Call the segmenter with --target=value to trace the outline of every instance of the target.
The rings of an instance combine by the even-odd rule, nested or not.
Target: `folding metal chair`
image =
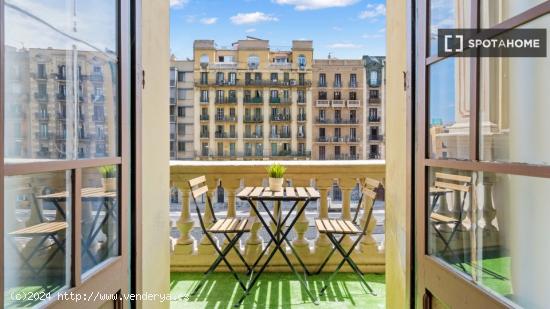
[[[373,290],[364,278],[364,274],[350,257],[356,247],[367,232],[368,227],[371,220],[375,202],[378,195],[376,191],[381,185],[379,181],[366,178],[359,203],[353,220],[329,219],[316,219],[315,223],[319,233],[326,234],[334,246],[316,273],[319,274],[328,262],[336,250],[341,254],[343,258],[320,291],[320,295],[323,295],[330,282],[343,266],[347,262],[363,284],[365,285],[371,294],[376,295]],[[361,228],[357,221],[361,206],[367,204],[362,202],[365,196],[372,200],[364,226]],[[348,251],[343,248],[341,244],[346,235],[357,235],[357,238]],[[338,241],[334,235],[342,235]]]
[[[438,172],[435,175],[435,179],[434,186],[430,188],[430,192],[434,197],[434,202],[431,207],[430,220],[431,225],[437,236],[440,238],[444,245],[444,247],[440,254],[442,256],[449,250],[455,259],[460,262],[461,261],[450,245],[454,237],[461,226],[465,211],[465,202],[471,187],[471,177],[467,176],[448,174]],[[460,202],[458,214],[458,218],[451,217],[435,212],[435,200],[441,195],[441,191],[444,194],[451,192],[456,192],[456,194],[464,193],[460,198]],[[448,237],[444,236],[440,229],[441,225],[452,225],[452,229]],[[461,267],[463,267],[461,262]]]
[[[214,262],[207,271],[199,283],[195,288],[191,294],[192,295],[199,291],[209,275],[213,272],[223,260],[243,290],[246,291],[246,285],[240,279],[236,271],[226,258],[228,253],[233,249],[236,254],[246,267],[248,272],[250,272],[250,267],[236,246],[241,236],[245,233],[249,232],[255,220],[248,218],[233,218],[217,219],[215,215],[211,200],[207,193],[208,189],[205,176],[201,176],[196,178],[189,180],[188,184],[191,191],[193,200],[203,232],[217,252],[218,256]],[[203,216],[201,213],[196,199],[206,193],[206,204],[212,215],[213,223],[210,227],[206,227]],[[223,234],[229,242],[226,247],[222,249],[218,247],[212,234]]]

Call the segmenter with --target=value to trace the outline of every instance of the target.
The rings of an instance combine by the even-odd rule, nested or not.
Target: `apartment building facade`
[[[311,156],[312,125],[308,119],[311,115],[312,101],[311,89],[313,49],[311,41],[293,40],[291,49],[280,51],[270,49],[269,41],[252,38],[237,41],[231,48],[217,48],[213,40],[198,40],[194,42],[194,65],[195,83],[194,92],[195,123],[194,142],[197,159],[246,159],[250,160],[275,159],[305,159]]]
[[[312,158],[316,160],[351,160],[364,159],[366,142],[364,136],[364,126],[365,113],[363,95],[364,68],[361,60],[321,59],[315,59],[313,66],[313,116],[311,120],[313,124],[313,147]]]
[[[191,60],[176,60],[173,56],[171,60],[170,77],[170,103],[170,156],[171,160],[189,160],[194,159],[195,155],[194,148],[194,132],[195,128],[194,115],[194,62]]]
[[[5,136],[13,137],[14,143],[4,145],[6,157],[16,158],[67,159],[76,158],[80,159],[106,157],[116,155],[117,133],[118,95],[113,85],[116,81],[116,56],[108,51],[78,51],[48,48],[44,49],[35,48],[25,49],[8,48],[6,52],[18,62],[7,66],[13,79],[7,82],[6,95],[9,101],[6,107],[6,129]]]
[[[363,63],[366,77],[365,82],[364,89],[366,120],[364,127],[364,132],[366,139],[366,147],[365,149],[366,159],[385,159],[385,143],[384,139],[385,125],[385,85],[385,57],[381,56],[363,56]]]

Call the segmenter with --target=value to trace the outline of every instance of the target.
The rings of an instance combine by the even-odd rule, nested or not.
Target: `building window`
[[[318,93],[319,99],[320,100],[327,100],[327,92],[323,91],[321,91]]]
[[[186,125],[184,124],[178,124],[178,134],[181,135],[185,135],[186,133]]]
[[[305,69],[307,63],[306,58],[304,55],[299,55],[298,58],[298,63],[299,69]]]
[[[357,93],[355,92],[350,92],[349,95],[349,100],[357,100]]]
[[[319,76],[319,85],[317,86],[322,87],[326,87],[326,74],[324,73],[320,73]]]
[[[378,83],[378,72],[376,71],[371,71],[370,74],[370,84],[373,85],[377,85]]]
[[[208,84],[208,72],[201,72],[200,75],[200,83],[203,84]]]
[[[369,96],[370,98],[374,98],[375,99],[379,97],[379,91],[377,90],[369,90]]]
[[[184,82],[185,80],[185,72],[178,72],[178,82]]]
[[[186,99],[186,89],[178,89],[178,99],[181,100]]]
[[[342,83],[341,74],[337,73],[336,72],[334,79],[334,87],[342,87]]]
[[[335,91],[334,94],[334,100],[341,100],[341,92],[339,91]]]
[[[319,146],[319,159],[321,160],[325,160],[325,157],[326,153],[325,155],[326,149],[325,151],[325,146]]]
[[[260,59],[259,57],[255,55],[252,55],[248,57],[248,65],[250,69],[257,69],[259,67]]]
[[[350,87],[354,88],[357,87],[357,78],[356,74],[350,74]]]
[[[186,143],[182,141],[179,141],[178,144],[178,151],[181,152],[185,152],[186,150]]]
[[[201,94],[200,99],[201,102],[207,102],[209,101],[208,96],[208,90],[201,90]]]
[[[186,116],[185,109],[186,111],[185,107],[179,106],[178,109],[178,117],[184,117]]]
[[[203,64],[207,64],[209,63],[209,59],[208,55],[204,54],[202,55],[201,55],[200,59],[200,63]]]

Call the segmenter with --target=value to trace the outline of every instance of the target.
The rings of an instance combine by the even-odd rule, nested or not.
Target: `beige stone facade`
[[[366,138],[365,159],[385,159],[385,140],[384,136],[385,128],[385,106],[386,102],[385,97],[385,57],[381,56],[363,56],[363,62],[365,69],[365,83],[364,87],[365,107],[365,118],[364,133]]]
[[[365,125],[365,104],[363,96],[364,78],[364,68],[361,60],[322,59],[314,61],[313,68],[314,79],[313,84],[313,147],[312,158],[316,160],[355,160],[364,158],[365,141],[363,129]]]
[[[194,64],[192,60],[178,60],[172,59],[170,71],[170,156],[171,160],[189,160],[194,159],[195,154],[193,141],[195,128],[194,119],[194,74],[193,70]]]
[[[194,118],[196,125],[194,132],[195,154],[196,159],[231,159],[310,158],[312,144],[311,139],[312,127],[307,118],[311,116],[312,100],[311,90],[313,49],[311,41],[293,41],[289,51],[271,51],[268,40],[250,39],[236,41],[230,49],[219,49],[212,40],[198,40],[194,42]]]

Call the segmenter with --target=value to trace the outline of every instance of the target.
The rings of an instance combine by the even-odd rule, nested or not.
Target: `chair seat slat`
[[[462,185],[451,183],[436,181],[435,184],[436,187],[442,188],[455,190],[459,191],[468,192],[469,190],[469,186],[465,185]]]
[[[318,191],[311,187],[306,187],[307,192],[309,193],[310,197],[314,198],[318,198],[320,197],[320,193]]]
[[[249,197],[257,197],[261,196],[262,192],[264,189],[264,187],[255,187],[251,193],[250,192]]]
[[[237,197],[246,197],[253,191],[254,187],[245,187],[244,189],[240,191],[237,195]]]
[[[471,177],[467,176],[451,174],[442,173],[440,172],[436,172],[435,175],[436,178],[450,180],[469,183],[471,182]]]
[[[303,198],[307,198],[310,196],[306,193],[308,192],[302,187],[297,187],[295,188],[297,193],[298,197]]]
[[[431,219],[442,223],[455,223],[460,222],[456,219],[451,217],[436,213],[432,213],[430,216]]]

